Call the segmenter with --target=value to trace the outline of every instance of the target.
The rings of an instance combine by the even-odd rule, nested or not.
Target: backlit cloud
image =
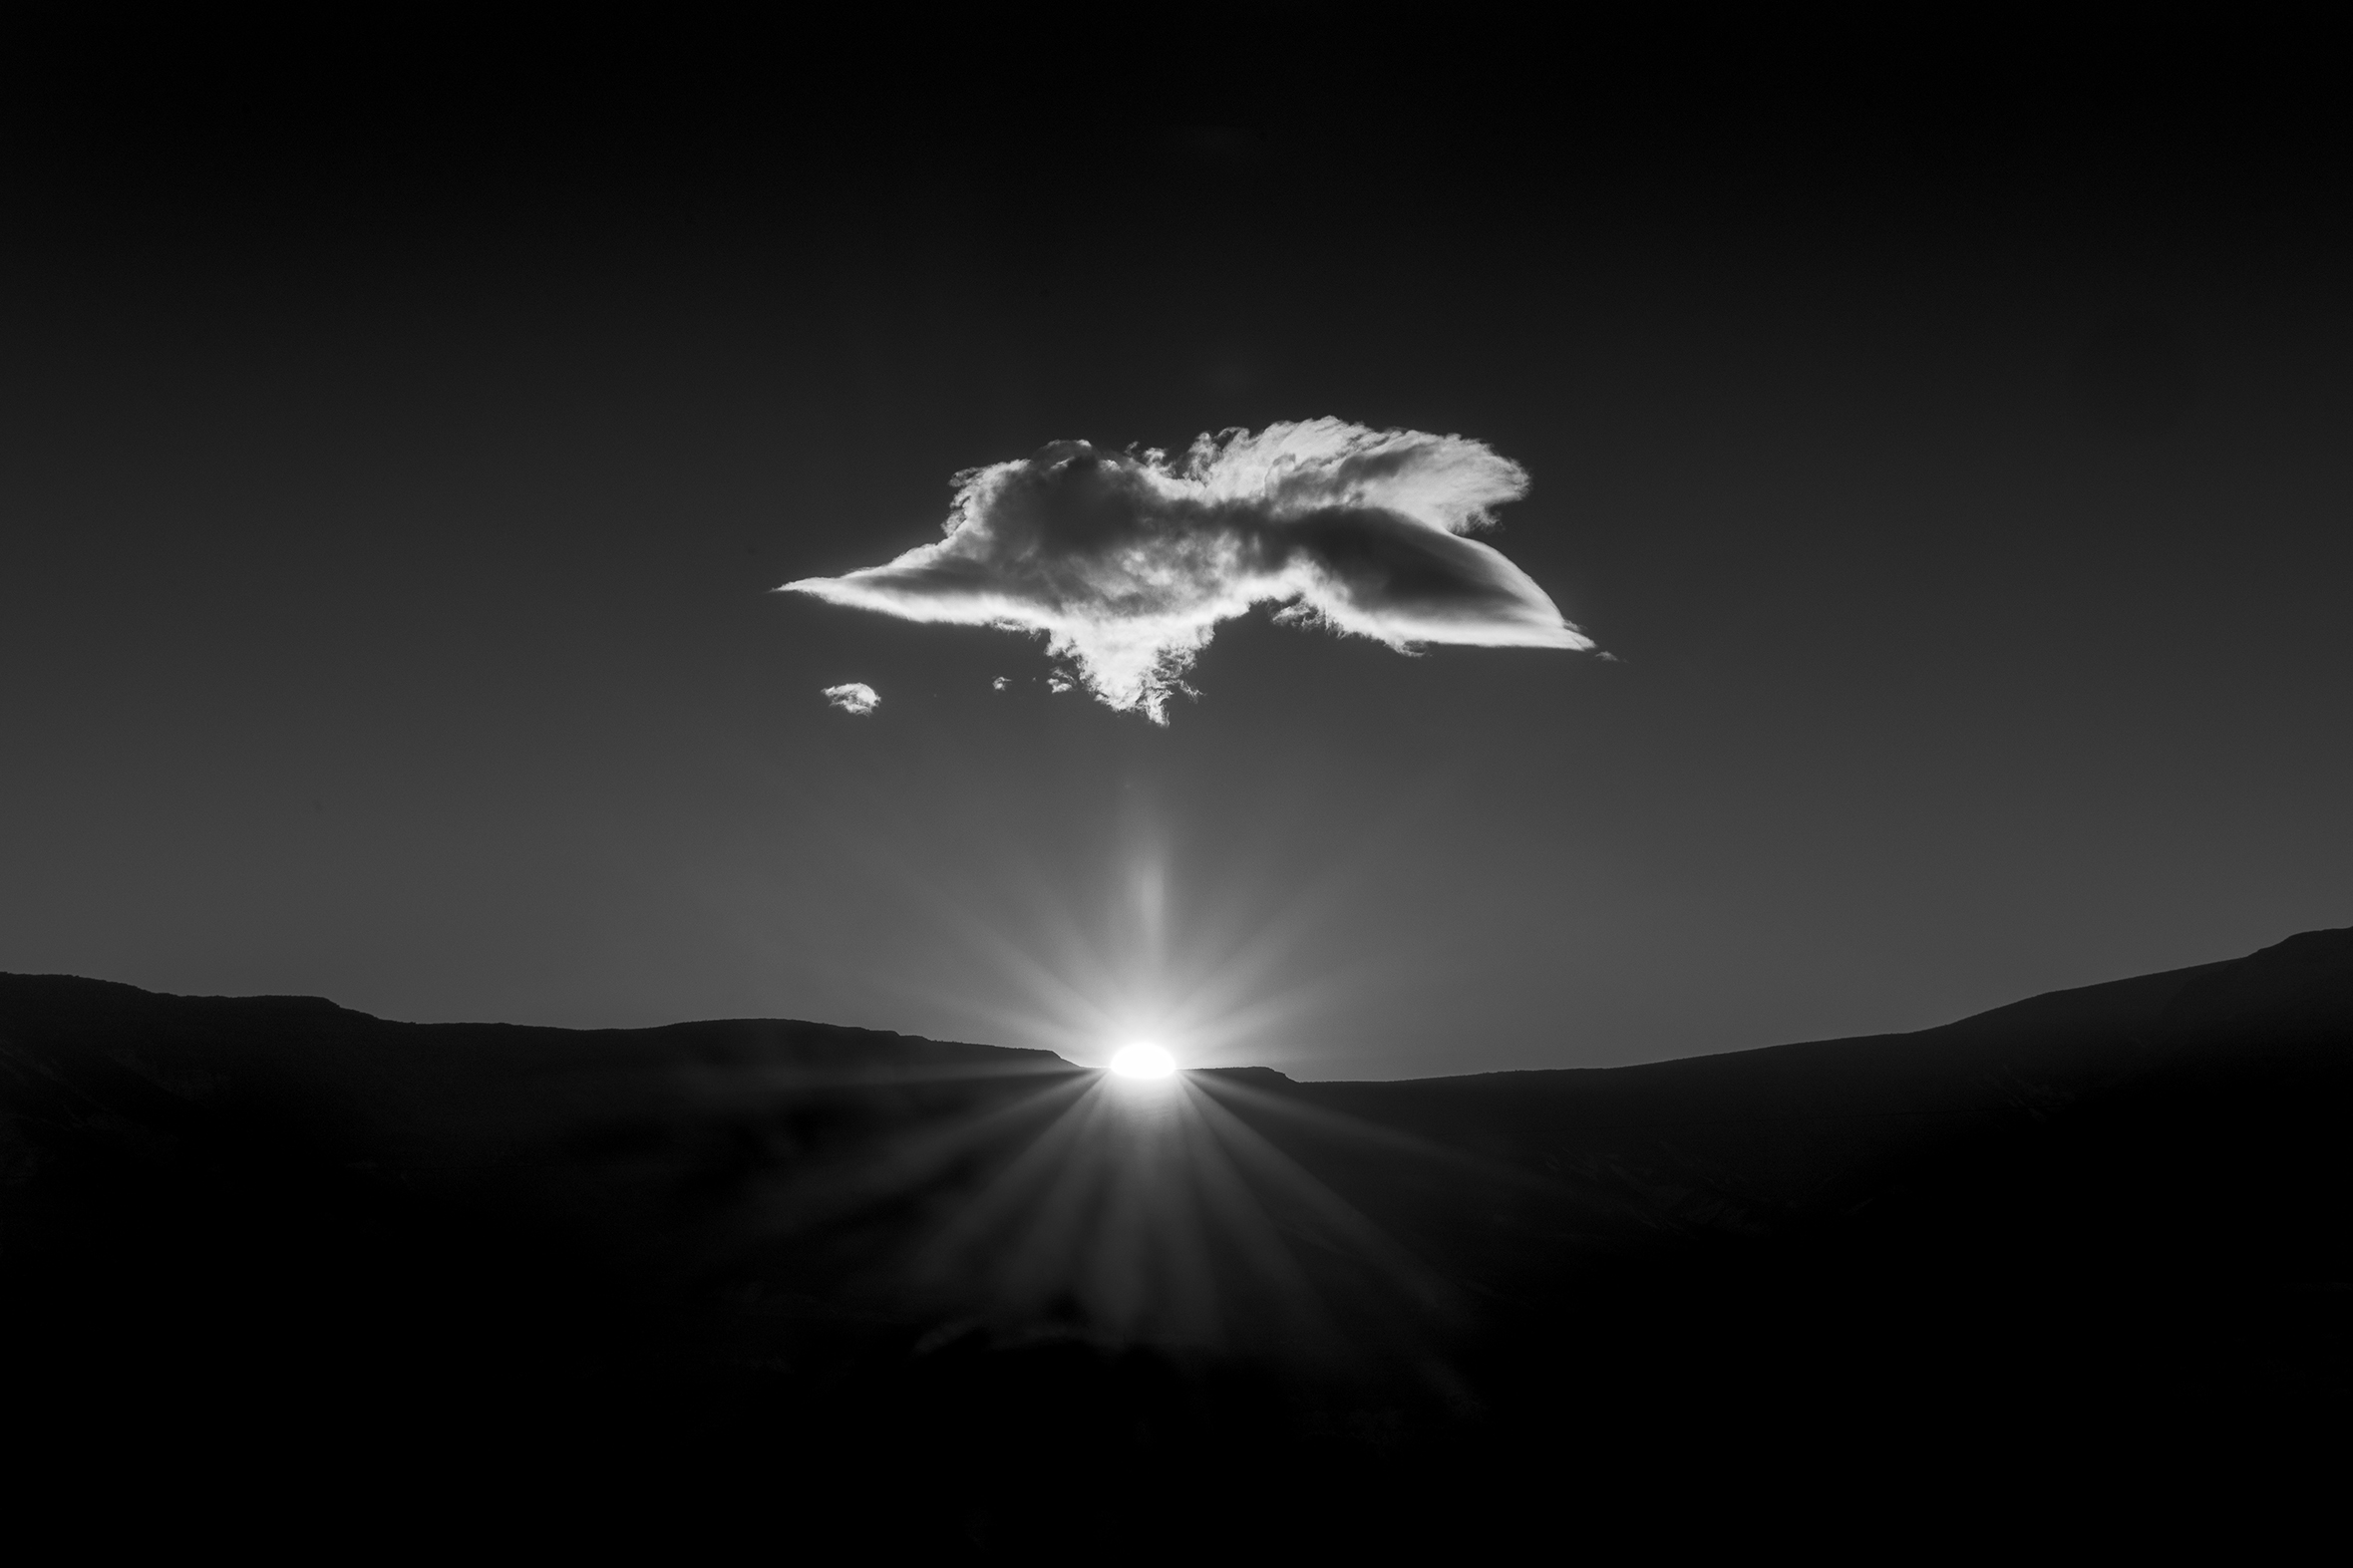
[[[1157,451],[1104,454],[1085,442],[1057,442],[1026,458],[960,472],[944,538],[877,567],[783,585],[833,602],[918,620],[1037,632],[1100,701],[1165,723],[1167,702],[1219,623],[1267,603],[1283,604],[1277,620],[1375,638],[1405,652],[1429,643],[1584,649],[1592,646],[1530,578],[1496,549],[1465,535],[1491,524],[1493,508],[1526,493],[1526,470],[1474,439],[1369,429],[1332,418],[1201,437],[1176,461]]]
[[[878,707],[879,698],[874,689],[864,683],[847,683],[824,689],[824,695],[829,704],[855,716],[869,715]]]

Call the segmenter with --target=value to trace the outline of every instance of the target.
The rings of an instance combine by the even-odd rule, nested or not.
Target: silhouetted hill
[[[1943,1532],[2121,1509],[2250,1531],[2324,1485],[2334,1447],[2306,1436],[2343,1407],[2353,1295],[2353,931],[2309,932],[2244,959],[2038,997],[1939,1029],[1627,1068],[1308,1085],[1262,1069],[1200,1071],[1158,1093],[1113,1085],[1043,1053],[752,1020],[600,1032],[387,1023],[310,998],[174,998],[72,977],[0,976],[0,1281],[16,1421],[58,1498],[116,1491],[183,1519],[249,1512],[282,1532],[325,1507],[370,1540],[448,1529],[460,1514],[663,1536],[789,1517],[798,1544],[843,1533],[956,1554],[1193,1550],[1242,1531],[1301,1550],[1476,1538],[1573,1518],[1584,1537],[1802,1530],[1816,1544],[1905,1510]]]

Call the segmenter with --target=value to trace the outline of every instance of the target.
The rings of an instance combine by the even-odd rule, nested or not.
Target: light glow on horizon
[[[1238,1348],[1314,1358],[1412,1342],[1455,1310],[1446,1288],[1412,1255],[1259,1129],[1262,1122],[1311,1127],[1317,1137],[1393,1149],[1395,1136],[1218,1073],[1183,1069],[1274,1057],[1333,989],[1369,983],[1359,972],[1301,971],[1299,947],[1350,885],[1345,870],[1275,888],[1221,879],[1206,900],[1188,905],[1181,861],[1148,793],[1127,801],[1101,904],[1076,904],[1039,865],[1010,863],[985,897],[911,860],[898,868],[929,909],[1023,993],[985,1007],[934,979],[910,994],[972,1015],[979,1034],[1047,1048],[1062,1060],[1023,1066],[1037,1085],[963,1118],[913,1132],[867,1169],[813,1168],[776,1201],[779,1229],[833,1222],[872,1204],[920,1197],[934,1218],[900,1262],[906,1286],[945,1322],[981,1321],[1015,1333],[1049,1322],[1100,1343]],[[1030,895],[1009,909],[1006,890]]]
[[[1141,1080],[1167,1079],[1176,1071],[1176,1064],[1171,1054],[1159,1046],[1148,1042],[1138,1042],[1125,1047],[1114,1057],[1109,1071],[1124,1077]]]

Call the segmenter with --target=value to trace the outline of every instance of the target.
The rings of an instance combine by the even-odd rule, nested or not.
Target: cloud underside
[[[1526,492],[1525,470],[1476,441],[1410,432],[1379,432],[1329,419],[1201,438],[1175,463],[1159,452],[1105,454],[1082,442],[1055,443],[1030,458],[961,472],[945,537],[878,567],[784,585],[830,602],[925,622],[988,626],[1039,634],[1101,702],[1166,723],[1168,702],[1219,623],[1271,603],[1283,606],[1276,619],[1374,638],[1404,652],[1429,643],[1580,649],[1592,647],[1527,575],[1493,547],[1464,535],[1492,523],[1492,508]]]

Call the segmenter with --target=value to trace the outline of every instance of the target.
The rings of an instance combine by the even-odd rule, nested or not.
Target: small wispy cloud
[[[1111,707],[1167,723],[1167,703],[1220,622],[1275,602],[1279,621],[1374,638],[1405,652],[1429,643],[1585,649],[1592,646],[1527,575],[1496,549],[1465,535],[1493,524],[1493,509],[1527,492],[1526,470],[1474,439],[1371,429],[1330,418],[1199,437],[1184,454],[1101,452],[1085,442],[1056,442],[1031,457],[959,472],[945,538],[877,567],[784,584],[784,590],[918,621],[989,626],[1041,634],[1087,689]]]
[[[879,705],[879,697],[873,688],[863,683],[848,683],[824,689],[824,696],[830,705],[855,716],[864,716],[873,713]]]

